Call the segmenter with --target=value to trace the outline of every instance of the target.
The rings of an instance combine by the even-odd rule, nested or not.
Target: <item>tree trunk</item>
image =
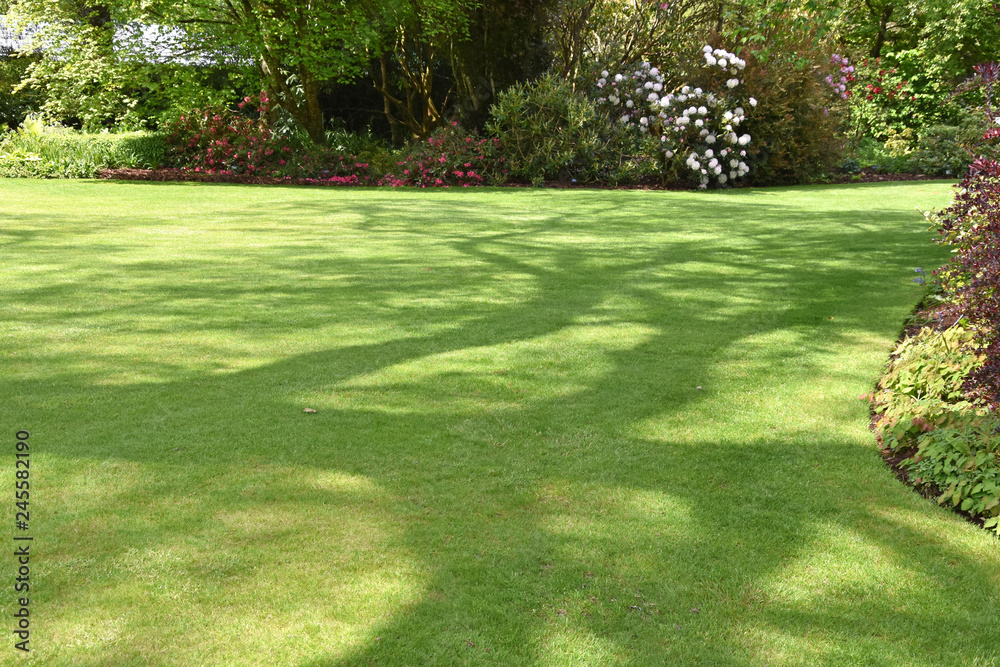
[[[325,142],[324,118],[318,100],[319,87],[313,74],[301,64],[298,69],[303,86],[305,113],[305,128],[313,142],[319,144]]]
[[[887,35],[889,21],[894,10],[894,4],[888,4],[884,7],[879,20],[879,29],[870,54],[872,58],[877,58],[881,57],[881,52],[885,43]],[[870,8],[875,11],[871,4],[867,3]]]

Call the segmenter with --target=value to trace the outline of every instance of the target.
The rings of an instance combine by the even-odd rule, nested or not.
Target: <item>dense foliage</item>
[[[376,180],[392,172],[411,150],[454,122],[497,141],[489,145],[508,162],[495,176],[539,183],[546,180],[617,183],[651,180],[713,187],[817,181],[841,169],[956,175],[967,167],[968,107],[982,101],[977,90],[954,91],[980,61],[1000,50],[1000,13],[989,0],[675,0],[517,0],[501,3],[467,0],[326,0],[304,4],[280,0],[168,2],[19,0],[1,5],[9,25],[32,29],[18,58],[0,53],[0,119],[15,127],[28,112],[41,111],[47,121],[90,131],[174,128],[182,115],[189,124],[209,109],[242,137],[251,122],[259,136],[247,146],[206,149],[183,166],[210,172],[324,174],[315,164],[368,164]],[[350,127],[371,139],[363,155],[331,128]],[[270,101],[264,112],[238,108],[238,100],[261,93]],[[219,149],[244,157],[220,169]],[[626,80],[642,90],[621,93]]]
[[[0,134],[0,177],[67,178],[91,178],[104,169],[123,168],[157,168],[165,163],[165,145],[162,136],[147,132],[85,134],[62,126],[47,126],[37,120],[28,119],[17,131],[6,131]]]
[[[884,448],[903,457],[901,464],[917,487],[934,494],[940,504],[947,503],[983,520],[987,527],[1000,530],[1000,419],[981,401],[967,397],[963,384],[982,369],[983,357],[975,352],[976,332],[960,322],[942,332],[925,328],[917,335],[906,339],[898,346],[873,398],[875,410],[880,416],[876,432]]]
[[[587,182],[596,180],[605,168],[614,169],[621,164],[621,157],[615,155],[614,144],[607,135],[604,120],[596,110],[593,103],[583,92],[574,90],[570,82],[553,74],[547,74],[533,83],[514,86],[500,95],[493,109],[493,118],[488,125],[488,131],[498,139],[498,147],[507,160],[507,167],[512,177],[534,182],[557,179]]]
[[[993,62],[977,66],[976,70],[986,98],[982,140],[975,148],[978,155],[960,185],[955,201],[943,214],[941,231],[944,241],[956,245],[956,253],[945,282],[957,295],[970,321],[979,333],[977,341],[985,357],[985,363],[970,378],[968,388],[995,407],[1000,406],[1000,168],[995,147],[1000,135],[1000,110],[993,108],[993,97],[1000,80],[1000,63]]]

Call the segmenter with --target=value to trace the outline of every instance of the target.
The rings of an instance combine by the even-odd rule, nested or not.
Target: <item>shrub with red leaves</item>
[[[957,246],[955,257],[944,274],[946,285],[956,292],[967,317],[977,332],[977,343],[986,359],[984,364],[969,377],[967,388],[971,394],[982,398],[995,408],[1000,407],[1000,163],[995,158],[995,141],[1000,135],[996,130],[998,114],[993,105],[994,88],[1000,81],[1000,63],[989,63],[976,66],[977,80],[984,89],[986,101],[985,108],[987,123],[981,146],[975,147],[978,155],[960,185],[955,201],[942,214],[940,231],[944,242]]]

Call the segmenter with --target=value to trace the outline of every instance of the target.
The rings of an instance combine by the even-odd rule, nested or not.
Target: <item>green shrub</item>
[[[883,414],[878,430],[884,446],[896,452],[915,446],[920,435],[936,428],[949,425],[956,418],[968,413],[975,412],[977,408],[965,398],[962,388],[965,379],[981,363],[981,359],[967,350],[974,339],[974,332],[957,324],[942,333],[926,327],[916,336],[906,338],[893,352],[893,360],[881,380],[875,396],[877,412]]]
[[[908,168],[911,172],[931,175],[952,176],[958,177],[967,170],[973,158],[968,147],[976,144],[982,133],[980,121],[972,114],[963,113],[958,125],[932,125],[922,130],[916,145],[908,157]]]
[[[616,177],[623,162],[613,149],[615,139],[607,136],[605,118],[597,112],[592,101],[581,92],[574,90],[569,82],[550,73],[531,83],[517,85],[500,94],[491,110],[492,119],[487,125],[488,132],[499,139],[498,147],[507,164],[508,176],[538,183],[544,180],[571,179],[588,182]]]
[[[964,415],[950,425],[927,432],[919,439],[916,454],[902,463],[918,487],[938,491],[937,501],[941,504],[948,502],[971,515],[984,518],[986,527],[1000,533],[1000,448],[1000,418],[994,415]]]
[[[963,390],[964,381],[983,361],[982,357],[969,351],[974,339],[974,330],[957,325],[941,333],[925,327],[918,335],[906,339],[898,346],[874,396],[874,408],[881,416],[876,433],[885,448],[909,455],[902,463],[918,488],[935,491],[939,504],[948,502],[974,516],[984,517],[987,527],[1000,531],[1000,419],[979,402],[969,401]]]
[[[742,72],[745,94],[758,100],[758,106],[748,115],[744,130],[752,137],[750,178],[755,185],[808,182],[840,165],[843,150],[841,109],[844,103],[839,93],[824,80],[824,73],[839,73],[841,65],[833,60],[829,45],[814,32],[789,27],[775,34],[774,39],[764,49],[758,44],[747,44],[746,67]],[[790,19],[774,18],[778,25]]]
[[[155,168],[164,162],[165,144],[161,136],[148,132],[87,134],[59,126],[47,126],[34,119],[26,119],[21,128],[14,132],[7,131],[0,139],[0,176],[47,178],[92,178],[102,169],[121,168]]]

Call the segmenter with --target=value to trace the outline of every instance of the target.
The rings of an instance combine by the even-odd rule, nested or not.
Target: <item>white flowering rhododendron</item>
[[[725,185],[744,177],[749,173],[746,148],[751,142],[751,136],[739,129],[747,117],[736,89],[742,84],[739,75],[747,63],[735,54],[706,45],[702,51],[705,64],[717,89],[709,90],[685,85],[672,92],[664,92],[664,78],[659,69],[646,62],[640,64],[631,72],[612,74],[605,69],[597,81],[598,103],[610,110],[613,117],[657,141],[665,165],[682,165],[703,188],[713,185]],[[750,97],[745,103],[756,108],[757,101]]]

